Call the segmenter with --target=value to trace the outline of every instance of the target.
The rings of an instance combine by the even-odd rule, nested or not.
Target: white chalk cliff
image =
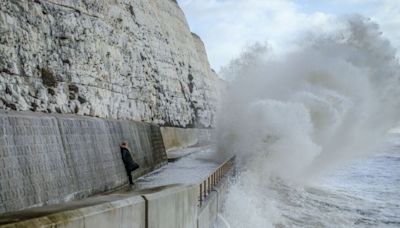
[[[209,127],[213,125],[217,99],[216,85],[218,80],[209,65],[203,43],[197,35],[191,33],[184,15],[175,0],[2,0],[0,4],[0,109],[58,113],[69,113],[118,119],[136,120],[171,126],[198,126]]]

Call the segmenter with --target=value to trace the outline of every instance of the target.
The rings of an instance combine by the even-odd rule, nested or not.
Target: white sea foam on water
[[[219,151],[236,154],[239,168],[239,176],[229,191],[223,215],[232,227],[302,226],[304,221],[308,221],[308,226],[318,227],[333,224],[340,226],[349,226],[358,225],[352,220],[340,215],[340,211],[353,210],[350,205],[345,205],[352,196],[343,196],[327,192],[320,189],[307,187],[331,168],[351,159],[362,157],[376,150],[388,131],[397,124],[400,114],[400,67],[395,51],[383,37],[377,25],[361,16],[353,16],[340,22],[342,26],[336,32],[329,34],[309,34],[306,39],[299,42],[303,48],[277,60],[269,57],[267,48],[256,44],[224,70],[225,77],[231,79],[218,123]],[[308,214],[298,207],[309,207]],[[339,211],[329,211],[331,207],[336,207]]]

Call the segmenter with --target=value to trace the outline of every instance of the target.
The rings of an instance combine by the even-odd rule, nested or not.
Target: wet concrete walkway
[[[213,173],[214,171],[220,164],[213,159],[216,149],[212,146],[204,146],[200,147],[193,147],[180,150],[180,153],[184,156],[172,162],[170,162],[166,165],[140,178],[136,182],[135,189],[145,189],[160,186],[175,184],[192,184],[199,183]]]

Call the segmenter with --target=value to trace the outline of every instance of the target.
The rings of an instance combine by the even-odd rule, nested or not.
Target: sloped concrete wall
[[[159,127],[153,125],[134,121],[120,121],[86,117],[12,112],[0,112],[0,213],[24,209],[28,207],[52,204],[85,197],[95,193],[109,190],[127,183],[127,176],[120,155],[119,143],[123,140],[128,141],[134,158],[140,165],[140,169],[134,172],[136,177],[156,168],[166,162],[166,156]]]
[[[34,116],[2,113],[1,112],[0,117],[0,194],[1,198],[0,205],[0,212],[4,212],[21,209],[25,207],[42,204],[45,201],[53,201],[61,197],[59,192],[65,192],[64,197],[73,193],[75,188],[71,176],[71,171],[68,167],[67,159],[64,150],[61,136],[56,118],[51,116],[44,116],[40,118]]]
[[[189,147],[198,144],[207,144],[213,142],[213,129],[207,129],[185,128],[165,127],[161,127],[161,131],[163,138],[164,144],[167,151],[177,149]]]

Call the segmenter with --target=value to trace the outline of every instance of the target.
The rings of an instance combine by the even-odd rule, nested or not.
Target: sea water
[[[262,203],[250,202],[255,208],[246,207],[247,203],[239,203],[251,198],[243,194],[239,194],[241,187],[237,187],[237,180],[233,179],[230,197],[239,202],[238,214],[237,218],[232,218],[232,210],[238,209],[229,201],[225,207],[225,211],[218,219],[216,228],[233,227],[341,227],[400,227],[400,134],[390,134],[375,154],[366,158],[351,161],[337,168],[322,176],[316,181],[307,185],[298,185],[294,183],[288,183],[280,179],[270,179],[260,196],[257,200]]]
[[[367,158],[349,162],[341,167],[333,170],[324,176],[319,178],[319,181],[307,187],[298,188],[280,183],[273,188],[275,199],[273,199],[277,204],[277,208],[283,219],[275,224],[279,224],[290,227],[400,227],[400,135],[391,134],[379,149],[377,153]]]

